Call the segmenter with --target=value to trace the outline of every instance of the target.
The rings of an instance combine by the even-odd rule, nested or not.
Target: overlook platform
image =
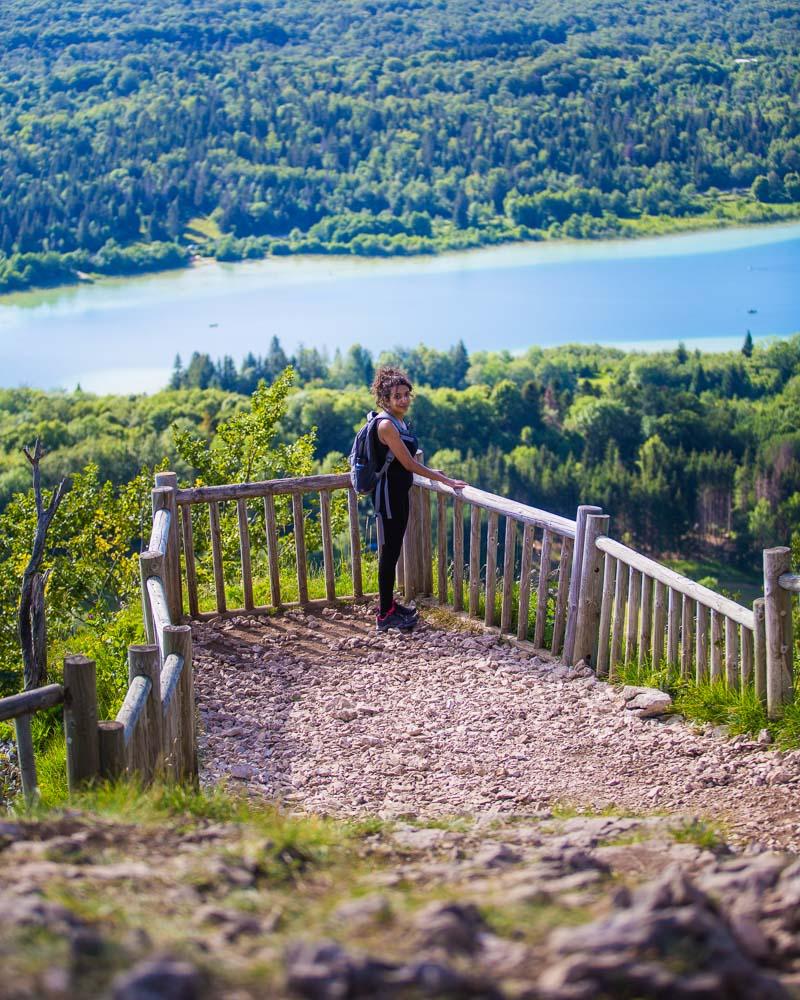
[[[193,624],[195,681],[203,733],[199,747],[201,781],[212,784],[223,778],[255,795],[276,796],[293,808],[327,814],[438,817],[469,813],[530,814],[557,806],[667,813],[677,818],[710,817],[723,823],[733,841],[800,851],[800,806],[796,793],[800,753],[767,753],[753,741],[703,734],[681,720],[642,720],[626,709],[618,688],[598,680],[587,668],[568,668],[547,652],[534,653],[438,609],[424,610],[425,619],[412,634],[376,634],[372,609],[362,604],[346,604],[337,609],[292,609],[278,615],[223,617]]]

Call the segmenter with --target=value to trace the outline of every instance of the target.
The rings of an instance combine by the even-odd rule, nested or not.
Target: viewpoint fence
[[[747,608],[698,584],[609,537],[609,516],[596,506],[581,505],[572,520],[471,487],[459,492],[416,475],[410,497],[409,523],[398,568],[398,582],[407,599],[430,600],[535,647],[546,648],[570,665],[584,659],[601,676],[613,678],[620,663],[634,661],[676,666],[683,677],[723,682],[732,687],[752,685],[773,719],[793,697],[792,594],[800,594],[800,575],[792,574],[788,547],[764,550],[764,595]],[[0,721],[15,718],[24,793],[31,799],[37,790],[30,722],[33,712],[63,703],[70,790],[93,778],[137,774],[145,783],[160,774],[172,780],[196,779],[197,759],[190,621],[365,599],[362,537],[358,500],[347,475],[324,475],[179,490],[174,472],[157,474],[149,546],[140,556],[142,604],[147,644],[128,648],[129,690],[115,720],[98,722],[94,662],[81,656],[65,658],[64,682],[0,700]],[[309,555],[306,542],[311,507],[316,509],[325,597],[309,598]],[[343,495],[345,546],[337,573],[333,509],[337,493]],[[268,575],[268,602],[256,604],[253,569],[254,544]],[[290,552],[296,572],[297,601],[283,599],[280,566]],[[198,573],[198,556],[209,563],[206,588]],[[200,607],[207,589],[214,594],[212,607]],[[231,591],[241,594],[241,603],[230,606]],[[208,547],[194,543],[200,529]]]

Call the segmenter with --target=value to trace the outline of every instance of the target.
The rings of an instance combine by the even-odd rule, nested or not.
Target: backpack
[[[378,418],[389,418],[401,433],[406,433],[400,422],[387,413],[374,411],[368,412],[365,425],[358,430],[348,459],[350,467],[350,476],[353,488],[359,494],[369,494],[374,490],[380,478],[384,476],[394,456],[390,449],[381,468],[378,468],[373,442],[372,432]]]

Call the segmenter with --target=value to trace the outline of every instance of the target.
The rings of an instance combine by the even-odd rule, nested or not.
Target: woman
[[[414,473],[441,482],[455,490],[462,490],[467,484],[460,480],[450,478],[438,470],[428,468],[414,459],[419,444],[404,419],[411,403],[412,383],[402,371],[389,367],[380,367],[371,386],[380,412],[372,427],[377,468],[383,468],[389,453],[394,455],[372,494],[376,515],[381,519],[383,539],[379,554],[378,574],[380,605],[376,630],[385,631],[391,628],[412,628],[418,614],[415,610],[396,603],[394,597],[396,569],[409,516],[409,495]]]

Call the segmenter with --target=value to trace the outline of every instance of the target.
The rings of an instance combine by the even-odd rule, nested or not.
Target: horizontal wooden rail
[[[131,740],[135,731],[143,716],[149,694],[152,688],[152,683],[149,678],[142,676],[135,676],[131,682],[122,705],[115,720],[123,724],[124,744],[127,747]]]
[[[166,716],[169,710],[180,679],[184,664],[183,658],[174,653],[166,658],[161,671],[161,694],[162,712]]]
[[[169,511],[165,509],[159,509],[154,513],[152,527],[148,550],[159,552],[162,556],[166,555],[171,520],[171,516]]]
[[[289,478],[239,484],[228,484],[180,489],[176,491],[176,502],[180,505],[226,501],[292,494],[301,494],[318,491],[325,491],[350,488],[351,482],[348,474],[328,474],[315,476]]]
[[[64,688],[58,684],[53,684],[47,686],[27,691],[0,699],[0,721],[7,721],[25,715],[30,715],[39,710],[49,708],[64,702]]]
[[[415,475],[414,484],[430,491],[454,497],[470,505],[509,517],[523,524],[550,530],[563,537],[575,539],[576,522],[557,515],[468,486],[457,492],[441,483]]]
[[[162,580],[158,577],[151,577],[147,582],[147,589],[152,615],[154,631],[154,638],[159,647],[163,649],[163,628],[171,624],[166,592]]]
[[[787,573],[780,575],[778,582],[781,588],[790,592],[800,594],[800,574]]]
[[[617,559],[632,569],[675,590],[689,598],[751,630],[755,629],[755,619],[752,611],[673,571],[608,537],[603,536],[597,539],[596,545],[599,550]]]

